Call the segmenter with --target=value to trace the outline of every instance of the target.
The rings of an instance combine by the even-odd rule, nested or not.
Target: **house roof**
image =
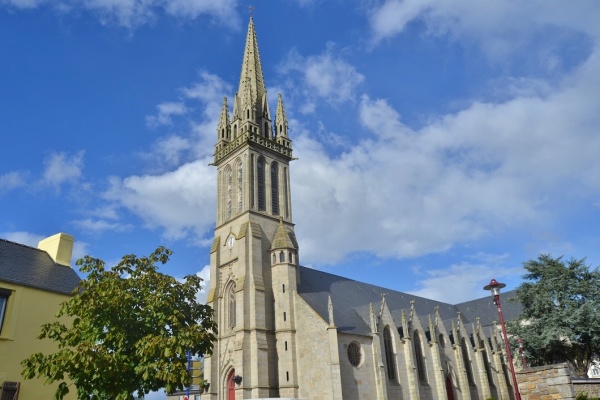
[[[77,273],[71,267],[58,264],[53,260],[47,252],[39,249],[2,239],[0,239],[0,281],[44,290],[64,294],[71,294],[78,284],[80,279]]]
[[[411,307],[411,301],[424,329],[428,330],[427,320],[429,315],[434,315],[436,306],[447,330],[451,320],[456,320],[459,311],[465,324],[475,322],[478,316],[483,327],[490,325],[497,320],[497,311],[490,296],[455,305],[421,297],[357,281],[306,267],[299,267],[300,281],[298,288],[298,294],[327,322],[329,318],[328,299],[330,295],[332,301],[334,322],[339,332],[364,335],[370,334],[369,317],[371,303],[377,314],[381,306],[382,297],[385,293],[385,301],[395,321],[401,324],[401,313],[404,309],[407,317]],[[503,312],[505,319],[509,320],[517,316],[521,310],[521,305],[507,302],[507,298],[514,296],[514,291],[503,294]]]

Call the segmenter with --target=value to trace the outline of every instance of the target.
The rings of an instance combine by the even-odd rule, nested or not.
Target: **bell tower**
[[[292,143],[288,136],[288,124],[281,95],[278,96],[274,120],[269,108],[253,19],[250,17],[245,46],[238,90],[233,99],[233,111],[230,116],[228,101],[224,98],[217,129],[214,163],[217,169],[217,209],[215,234],[210,253],[210,269],[211,277],[207,303],[212,307],[219,328],[212,355],[205,357],[205,378],[210,384],[206,397],[217,400],[260,398],[296,397],[298,389],[296,368],[295,333],[292,295],[297,289],[298,248],[292,218],[289,166],[292,156]]]

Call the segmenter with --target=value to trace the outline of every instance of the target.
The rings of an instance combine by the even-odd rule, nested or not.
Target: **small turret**
[[[224,141],[231,141],[231,131],[227,99],[228,98],[224,97],[220,116],[217,128],[217,142]]]
[[[288,148],[291,148],[291,141],[288,135],[288,122],[285,113],[282,96],[280,93],[278,97],[277,107],[275,119],[275,140],[280,144]]]

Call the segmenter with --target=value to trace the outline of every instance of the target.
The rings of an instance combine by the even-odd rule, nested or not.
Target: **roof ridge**
[[[37,247],[35,247],[21,243],[16,242],[6,239],[0,238],[0,242],[1,241],[12,244],[36,250],[45,252],[45,251],[40,249]]]

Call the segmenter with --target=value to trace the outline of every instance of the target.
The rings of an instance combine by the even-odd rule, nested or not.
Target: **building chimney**
[[[73,236],[63,233],[59,233],[42,240],[38,244],[38,249],[46,251],[56,263],[67,266],[70,266],[74,240]]]

